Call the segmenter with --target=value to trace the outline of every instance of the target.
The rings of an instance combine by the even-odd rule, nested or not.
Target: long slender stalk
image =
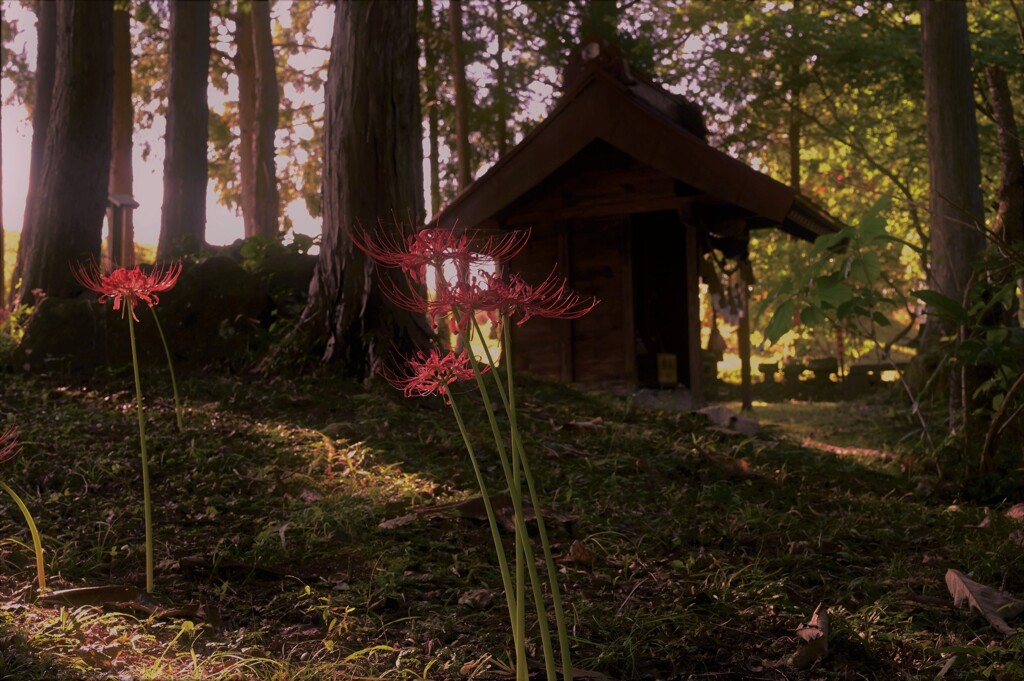
[[[518,429],[512,368],[511,341],[509,326],[510,320],[506,318],[502,322],[503,334],[503,362],[506,367],[508,390],[503,385],[499,374],[495,369],[494,376],[496,386],[510,420],[513,449],[522,465],[527,484],[530,500],[533,505],[552,594],[552,605],[555,612],[563,674],[564,679],[569,680],[573,679],[568,639],[568,630],[558,584],[558,573],[553,558],[541,508],[541,504]],[[490,366],[496,366],[493,357],[485,344],[484,352]],[[474,319],[475,331],[480,334],[479,326]]]
[[[152,513],[151,503],[149,474],[141,384],[132,310],[129,310],[127,315],[130,335],[136,393],[143,481],[146,566],[146,593],[151,593],[154,588]]]
[[[164,348],[169,370],[172,385],[178,429],[179,433],[184,432],[183,417],[183,412],[180,400],[172,358],[166,339],[157,315],[155,307],[150,307],[158,332]]]
[[[515,616],[519,610],[518,602],[524,600],[521,596],[524,591],[513,591],[513,584],[490,497],[463,419],[453,397],[449,391],[449,402],[463,438],[478,484],[488,520],[498,560],[511,622],[513,626],[514,643],[517,657],[517,668],[521,666],[525,669],[525,646],[520,644],[525,640],[525,631],[518,628],[519,619]]]
[[[475,377],[493,435],[497,452],[510,490],[510,496],[512,500],[517,534],[521,534],[523,538],[522,544],[526,566],[531,582],[532,592],[540,628],[542,646],[544,651],[547,677],[550,681],[556,680],[553,657],[553,651],[545,606],[533,550],[527,531],[523,509],[521,489],[515,489],[513,483],[514,478],[500,428],[494,414],[493,404],[478,366],[474,361],[473,368]],[[535,515],[540,512],[540,508],[535,508]]]
[[[38,585],[41,592],[46,589],[44,564],[43,553],[40,535],[31,513],[28,508],[18,494],[4,482],[0,480],[0,489],[3,489],[11,498],[18,507],[25,519],[31,534],[35,553]]]

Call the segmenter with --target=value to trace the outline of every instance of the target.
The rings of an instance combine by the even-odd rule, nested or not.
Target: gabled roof
[[[582,64],[562,98],[544,121],[451,202],[439,219],[441,226],[482,226],[507,211],[515,202],[595,141],[601,140],[642,163],[688,187],[696,190],[706,200],[735,207],[746,216],[751,227],[778,227],[802,239],[812,240],[819,235],[839,230],[839,224],[796,191],[710,146],[702,139],[703,127],[698,111],[694,124],[694,105],[654,85],[632,77],[626,70],[615,71],[597,59]]]

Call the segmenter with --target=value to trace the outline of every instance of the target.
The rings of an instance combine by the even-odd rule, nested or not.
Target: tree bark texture
[[[456,107],[456,150],[458,157],[458,172],[459,190],[465,189],[472,181],[472,151],[469,144],[469,96],[465,70],[465,63],[462,40],[462,0],[451,0],[449,16],[450,22],[450,36],[452,55],[452,69],[454,80]]]
[[[996,124],[1001,172],[1000,184],[997,196],[998,206],[993,231],[1000,236],[1004,244],[1024,243],[1024,159],[1017,125],[1015,120],[1011,95],[1005,72],[997,65],[990,65],[985,70],[993,116]]]
[[[422,152],[415,3],[368,0],[337,4],[326,92],[323,186],[324,225],[321,248],[310,289],[308,304],[286,347],[305,356],[311,350],[357,377],[368,377],[396,347],[403,351],[426,338],[426,319],[392,307],[371,275],[371,263],[349,238],[347,229],[396,230],[396,219],[422,220]]]
[[[99,260],[103,220],[106,206],[111,149],[113,89],[113,12],[111,3],[61,0],[56,5],[56,56],[52,104],[38,184],[26,210],[32,221],[27,227],[32,236],[21,274],[22,279],[17,295],[21,302],[34,300],[33,290],[40,289],[49,296],[68,297],[82,289],[71,276],[70,263]]]
[[[11,298],[12,305],[16,305],[20,297],[18,283],[22,276],[34,238],[35,221],[31,212],[35,203],[34,196],[38,193],[43,157],[51,113],[56,62],[57,6],[55,2],[37,2],[35,6],[37,17],[37,54],[32,125],[33,130],[29,164],[29,179],[23,223],[16,262],[11,279],[12,283]]]
[[[4,308],[4,301],[6,301],[6,278],[5,255],[4,231],[3,216],[3,185],[2,162],[3,158],[2,147],[2,133],[0,133],[0,308]],[[5,54],[2,39],[0,37],[0,70],[1,72],[5,64]],[[0,130],[2,130],[2,102],[0,102]],[[0,25],[2,25],[3,9],[0,3]]]
[[[942,294],[956,301],[963,300],[984,245],[979,145],[972,83],[970,46],[965,3],[933,0],[921,0],[922,42],[930,177],[931,237],[932,257],[930,274],[933,286]],[[973,392],[970,370],[960,374],[953,370],[950,382],[950,423],[953,430],[963,423],[964,414],[970,412],[970,396]],[[945,334],[953,334],[958,330],[946,324]]]
[[[270,9],[267,0],[254,0],[240,8],[236,20],[236,64],[239,81],[240,155],[241,203],[245,237],[259,236],[274,238],[278,237],[279,213],[279,200],[276,177],[275,142],[279,109],[279,98],[275,62],[271,37]]]
[[[504,156],[508,149],[509,127],[508,122],[509,96],[506,83],[506,67],[504,59],[505,41],[505,17],[503,0],[496,0],[494,4],[495,14],[495,39],[497,48],[495,78],[495,94],[497,117],[496,125],[497,149],[499,158]]]
[[[134,115],[132,103],[132,89],[130,15],[128,9],[115,7],[113,16],[114,46],[114,65],[112,151],[109,187],[110,194],[133,195],[133,162],[132,158]],[[127,209],[115,227],[114,219],[108,220],[108,259],[111,267],[129,267],[135,265],[132,211]]]
[[[205,242],[207,171],[208,111],[207,92],[210,55],[210,4],[208,0],[171,0],[168,94],[164,168],[164,191],[157,256],[160,261],[197,253]]]
[[[439,143],[440,128],[439,115],[439,94],[438,53],[436,45],[436,25],[432,0],[423,0],[423,12],[427,26],[424,32],[425,82],[425,96],[424,100],[428,113],[429,190],[432,216],[438,215],[441,205]]]

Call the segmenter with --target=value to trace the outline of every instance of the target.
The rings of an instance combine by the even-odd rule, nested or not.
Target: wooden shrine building
[[[694,405],[702,399],[699,288],[703,255],[713,249],[727,258],[746,261],[751,230],[776,227],[806,241],[840,229],[836,222],[793,190],[707,144],[701,108],[631,73],[614,48],[592,40],[577,51],[566,70],[566,92],[544,121],[449,204],[440,218],[440,226],[483,230],[532,229],[531,240],[510,267],[531,281],[540,281],[557,265],[576,291],[599,298],[601,303],[587,315],[575,321],[534,319],[514,331],[514,367],[580,384],[656,385],[659,359],[675,365],[678,381],[690,388]],[[740,322],[739,344],[749,393],[749,319]]]

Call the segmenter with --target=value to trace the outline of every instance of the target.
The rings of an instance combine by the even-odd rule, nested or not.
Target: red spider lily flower
[[[362,230],[352,230],[349,235],[354,244],[381,266],[401,269],[416,282],[424,284],[425,270],[429,266],[443,272],[445,265],[451,263],[460,271],[471,271],[475,267],[512,258],[524,248],[529,237],[529,231],[513,231],[497,236],[485,236],[476,230],[456,233],[453,229],[430,228],[402,236],[382,229],[372,235]]]
[[[403,391],[405,397],[423,397],[437,394],[444,396],[446,401],[450,402],[448,395],[448,386],[452,383],[474,377],[473,360],[468,354],[450,351],[443,355],[439,354],[436,348],[428,352],[418,351],[414,357],[406,360],[406,373],[402,375],[390,372],[382,371],[382,375],[392,386]],[[486,371],[488,367],[483,367],[482,372]]]
[[[17,438],[15,429],[12,427],[0,435],[0,464],[5,463],[16,456]]]
[[[577,319],[589,313],[600,301],[595,297],[584,297],[569,288],[566,278],[557,276],[556,270],[552,270],[546,279],[537,285],[528,284],[517,274],[512,274],[506,282],[497,277],[490,277],[487,286],[476,300],[476,309],[488,312],[494,320],[503,315],[510,317],[519,316],[518,325],[522,325],[532,317],[560,319]]]
[[[133,319],[139,321],[135,313],[135,306],[141,301],[152,307],[159,303],[158,293],[172,289],[183,269],[180,263],[154,267],[148,275],[138,267],[132,269],[120,268],[104,276],[96,264],[92,263],[88,266],[77,264],[72,266],[73,277],[84,287],[100,294],[98,301],[103,304],[108,298],[113,298],[113,310],[122,310],[122,319],[126,310],[130,311]]]

